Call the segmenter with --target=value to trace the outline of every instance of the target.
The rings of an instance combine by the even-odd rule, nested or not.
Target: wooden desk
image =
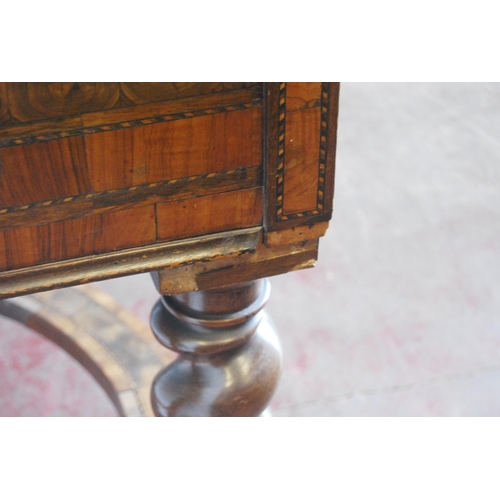
[[[0,298],[9,297],[142,272],[150,272],[161,296],[152,313],[151,326],[159,342],[179,353],[178,359],[159,374],[152,387],[152,402],[156,415],[258,415],[268,406],[280,372],[280,346],[262,311],[270,291],[266,277],[312,266],[317,256],[318,238],[325,233],[332,212],[338,84],[323,83],[0,83]]]

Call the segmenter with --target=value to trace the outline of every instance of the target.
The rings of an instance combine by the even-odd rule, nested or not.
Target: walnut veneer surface
[[[155,271],[154,279],[161,293],[178,293],[223,286],[311,266],[316,258],[318,238],[325,232],[332,211],[338,84],[325,83],[0,83],[0,298],[140,272]]]

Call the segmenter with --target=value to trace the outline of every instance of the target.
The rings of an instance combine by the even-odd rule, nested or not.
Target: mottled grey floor
[[[500,415],[500,180],[500,84],[347,84],[341,86],[336,185],[334,215],[327,236],[322,240],[317,268],[272,278],[273,291],[268,310],[280,332],[285,358],[282,380],[273,404],[275,416],[447,416]],[[98,284],[145,321],[157,295],[148,276],[137,276]],[[73,387],[87,391],[79,396],[86,414],[114,414],[103,392],[82,372]],[[0,390],[0,407],[16,408],[16,398],[23,401],[22,412],[36,414],[37,408],[25,404],[38,392],[23,380],[11,381],[9,394]],[[73,362],[45,345],[46,356],[57,356],[58,367],[51,380],[61,403],[53,402],[53,414],[71,414],[65,401],[68,383],[56,379],[63,362],[74,372]],[[3,377],[14,357],[12,331],[0,322],[0,373]],[[47,382],[47,366],[54,366],[44,358],[40,362],[41,368],[31,367],[31,381],[42,378]],[[23,331],[14,337],[29,339],[33,334]],[[16,341],[21,359],[23,342]]]

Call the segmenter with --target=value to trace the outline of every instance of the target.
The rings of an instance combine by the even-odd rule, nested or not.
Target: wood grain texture
[[[0,299],[106,279],[169,268],[175,268],[193,263],[224,259],[228,256],[239,256],[254,251],[261,236],[261,227],[231,231],[174,242],[159,243],[96,255],[82,257],[20,269],[0,273]],[[3,233],[0,233],[0,253],[6,249],[3,243]]]
[[[0,270],[6,270],[21,268],[49,262],[61,261],[80,256],[104,253],[132,247],[146,245],[156,241],[154,206],[125,210],[66,221],[12,230],[1,233],[3,237],[2,254],[0,254]]]
[[[165,296],[154,306],[151,316],[151,327],[157,339],[165,346],[179,353],[179,357],[157,375],[153,383],[151,395],[154,412],[158,416],[259,416],[266,408],[275,389],[281,370],[281,349],[275,333],[267,321],[262,309],[269,296],[269,285],[267,280],[261,282],[255,281],[203,292],[194,292],[178,296]]]
[[[107,102],[98,91],[92,98],[92,88],[72,90],[66,86],[54,87],[31,111],[19,104],[17,114],[42,113],[44,105],[52,99],[78,104],[84,111],[74,115],[51,116],[22,124],[3,107],[0,112],[7,122],[0,126],[0,138],[17,141],[11,134],[26,134],[18,145],[0,148],[0,268],[11,293],[70,284],[158,268],[165,259],[155,254],[158,246],[195,240],[194,246],[182,247],[181,262],[196,262],[198,238],[220,235],[241,228],[258,228],[265,223],[267,252],[261,259],[224,270],[217,269],[217,276],[203,273],[196,275],[196,286],[209,287],[215,277],[223,284],[224,280],[245,279],[312,265],[314,248],[298,256],[290,249],[280,251],[287,245],[298,245],[323,233],[323,223],[331,217],[338,94],[338,84],[285,83],[263,85],[221,86],[172,85],[161,90],[161,85],[128,86],[127,94],[120,84],[117,102],[110,91]],[[128,212],[141,215],[136,222],[133,215],[121,222],[113,217]],[[143,262],[140,256],[152,245],[156,248]],[[0,87],[0,96],[10,96],[7,84]],[[28,136],[31,125],[43,135]],[[100,98],[103,109],[91,109]],[[15,283],[16,277],[24,283],[21,288]],[[43,141],[23,145],[25,140]],[[78,269],[72,272],[73,260]]]
[[[216,287],[221,287],[226,286],[232,283],[238,283],[250,280],[265,278],[294,271],[313,267],[317,259],[317,248],[312,249],[299,252],[295,252],[285,255],[269,255],[268,259],[260,261],[248,262],[242,261],[233,265],[222,269],[218,269],[198,275],[196,279],[197,286],[201,290],[207,290]]]
[[[238,82],[220,83],[204,82],[190,83],[182,82],[176,83],[162,82],[142,83],[119,83],[123,93],[130,101],[136,104],[147,103],[205,95],[230,91],[252,87],[256,87],[260,84],[254,83],[244,83]]]
[[[66,116],[26,123],[12,123],[8,125],[0,126],[0,148],[43,142],[60,138],[86,135],[104,131],[124,129],[147,124],[157,123],[220,113],[260,106],[262,102],[262,90],[260,86],[224,93],[194,97],[116,108],[70,116]],[[6,120],[10,115],[7,109]]]
[[[44,120],[26,124],[17,124],[6,127],[0,128],[0,148],[12,147],[37,143],[44,142],[58,138],[63,138],[82,135],[83,123],[81,116],[73,116],[71,117],[61,117],[56,119]]]
[[[277,210],[277,201],[278,197],[277,188],[277,171],[279,164],[279,149],[278,147],[280,142],[279,123],[278,117],[280,113],[280,101],[279,97],[280,87],[280,83],[266,83],[264,87],[264,125],[266,132],[264,137],[264,141],[266,154],[264,158],[265,215],[264,224],[266,230],[270,230],[276,225],[278,217]],[[284,102],[282,102],[282,112],[283,110]]]
[[[262,143],[261,108],[254,108],[246,110],[163,123],[128,129],[89,135],[85,139],[91,185],[94,190],[99,191],[144,183],[176,178],[234,168],[259,164],[262,160]]]
[[[287,111],[291,111],[320,105],[322,84],[317,82],[307,83],[309,82],[287,82],[287,88],[286,107]]]
[[[113,107],[118,101],[120,92],[119,83],[73,83],[56,82],[52,83],[7,83],[10,114],[15,120],[21,122],[27,122],[42,119],[78,114],[85,112]]]
[[[318,246],[318,239],[273,247],[268,247],[260,240],[252,250],[235,255],[228,255],[218,258],[202,260],[177,266],[162,267],[159,271],[152,273],[153,280],[157,289],[160,294],[176,294],[208,289],[234,284],[306,268],[313,267],[317,258]]]
[[[240,105],[245,105],[249,107],[261,105],[262,91],[260,87],[252,87],[236,91],[218,94],[211,94],[204,96],[189,97],[168,101],[156,102],[90,113],[82,114],[82,125],[87,128],[96,126],[137,120],[161,116],[169,117],[173,120],[192,117],[203,110],[206,114],[215,114],[219,112],[234,111]],[[2,131],[0,129],[0,138]]]
[[[286,111],[285,142],[286,151],[284,165],[283,213],[287,214],[315,209],[317,205],[318,189],[318,172],[320,141],[320,107],[315,107],[296,111]]]
[[[0,109],[9,111],[0,113],[0,127],[18,123],[28,123],[32,121],[69,116],[115,108],[121,108],[135,105],[180,99],[189,97],[223,93],[248,88],[259,88],[259,83],[167,83],[163,82],[149,83],[124,83],[60,82],[31,83],[0,83],[0,95],[3,95],[6,103]]]
[[[185,200],[180,202],[175,202],[157,205],[158,238],[161,241],[178,239],[230,230],[256,226],[262,223],[262,188],[255,188]]]
[[[332,212],[334,172],[335,168],[335,145],[337,124],[339,83],[322,83],[320,100],[316,100],[317,92],[317,84],[291,84],[291,90],[288,83],[273,83],[266,86],[264,106],[267,135],[266,140],[265,178],[266,202],[265,228],[269,231],[273,231],[291,228],[299,224],[313,224],[331,219]],[[316,185],[316,200],[313,199],[313,185]],[[313,152],[316,157],[316,169],[312,163]],[[312,130],[317,135],[313,141]],[[297,139],[291,137],[297,133]],[[305,166],[311,162],[310,168]],[[292,100],[288,103],[290,95]]]
[[[325,164],[325,171],[324,175],[325,179],[324,185],[325,187],[322,198],[324,212],[328,214],[332,214],[333,208],[335,177],[336,153],[339,105],[340,83],[331,82],[323,84],[323,92],[321,112],[322,127],[326,123],[324,136],[321,138],[322,144],[320,160]],[[328,105],[325,104],[328,98]]]
[[[270,231],[265,234],[265,242],[267,247],[272,248],[310,240],[314,240],[324,236],[330,222],[326,221],[317,223],[318,224],[303,225],[277,231]]]
[[[0,186],[0,208],[69,196],[88,192],[91,188],[90,180],[88,175],[83,140],[80,136],[44,143],[12,148],[0,149],[0,163],[1,167]]]
[[[198,196],[205,196],[238,189],[245,189],[262,186],[262,166],[253,166],[236,169],[151,183],[128,187],[121,189],[61,198],[0,210],[0,230],[7,230],[20,227],[25,227],[101,213],[119,210],[126,208],[145,206],[168,201],[181,200]]]
[[[7,84],[2,82],[0,82],[0,124],[9,120],[9,109],[7,97]]]

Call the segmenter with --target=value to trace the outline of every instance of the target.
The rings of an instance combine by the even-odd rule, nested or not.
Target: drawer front
[[[12,99],[10,109],[3,113],[3,126],[0,130],[0,270],[7,270],[134,247],[262,224],[263,113],[261,84],[113,84],[96,84],[71,94],[62,83],[59,95],[49,84],[3,84],[6,95]],[[148,231],[137,229],[142,226],[148,227]]]

